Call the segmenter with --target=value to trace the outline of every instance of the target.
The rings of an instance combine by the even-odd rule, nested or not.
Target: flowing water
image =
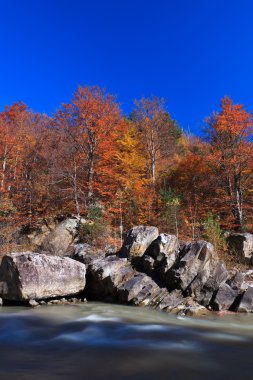
[[[28,309],[17,307],[3,307],[0,311],[0,379],[5,380],[63,380],[67,379],[76,380],[82,379],[93,380],[97,379],[124,380],[128,379],[135,380],[165,379],[190,380],[239,379],[253,379],[253,315],[227,315],[222,317],[213,315],[208,318],[179,317],[148,309],[98,303],[66,306],[47,306],[34,309]]]

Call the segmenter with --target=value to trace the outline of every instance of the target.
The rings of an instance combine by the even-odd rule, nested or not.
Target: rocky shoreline
[[[202,240],[188,244],[179,242],[175,235],[159,234],[157,227],[147,226],[136,226],[128,232],[122,247],[118,252],[111,251],[106,253],[87,244],[80,244],[73,239],[73,232],[76,221],[72,219],[64,222],[44,237],[43,241],[38,248],[38,252],[17,252],[4,255],[0,268],[0,295],[3,305],[10,304],[24,304],[35,306],[47,304],[68,303],[88,300],[149,307],[171,313],[183,315],[206,315],[212,311],[253,312],[253,269],[245,272],[230,272],[219,258],[212,244]]]

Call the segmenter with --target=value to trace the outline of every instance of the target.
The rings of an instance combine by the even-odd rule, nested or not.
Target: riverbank
[[[213,245],[203,240],[190,243],[180,242],[176,236],[162,233],[155,226],[137,226],[128,231],[122,246],[119,250],[102,250],[88,244],[78,241],[78,227],[80,221],[76,218],[71,218],[63,221],[43,237],[37,248],[37,252],[16,252],[7,254],[3,259],[0,268],[0,294],[4,305],[12,303],[36,306],[48,303],[67,303],[78,300],[99,301],[127,305],[143,306],[179,315],[207,315],[213,311],[253,312],[253,271],[240,272],[228,269],[217,253]]]

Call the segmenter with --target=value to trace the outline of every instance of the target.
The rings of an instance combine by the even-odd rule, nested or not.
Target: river
[[[231,315],[221,316],[213,315],[208,318],[179,317],[150,309],[98,303],[60,306],[45,306],[34,309],[15,307],[2,307],[0,311],[0,380],[8,380],[81,380],[85,379],[90,380],[106,379],[115,380],[161,380],[165,379],[176,380],[192,380],[237,379],[241,377],[245,380],[253,378],[253,315]]]

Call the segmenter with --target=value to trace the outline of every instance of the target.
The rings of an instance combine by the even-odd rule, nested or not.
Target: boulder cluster
[[[53,303],[59,300],[83,299],[132,305],[146,306],[177,314],[196,315],[204,315],[213,311],[253,312],[253,269],[246,272],[229,272],[224,264],[219,258],[212,244],[202,240],[191,243],[180,243],[175,235],[159,234],[157,227],[147,226],[140,226],[134,227],[128,232],[122,247],[117,253],[112,250],[106,253],[87,244],[80,244],[73,240],[74,232],[74,220],[63,223],[46,236],[44,242],[38,248],[38,252],[25,252],[11,253],[4,256],[0,268],[0,294],[4,304],[10,302],[25,302],[31,305],[48,302]]]

